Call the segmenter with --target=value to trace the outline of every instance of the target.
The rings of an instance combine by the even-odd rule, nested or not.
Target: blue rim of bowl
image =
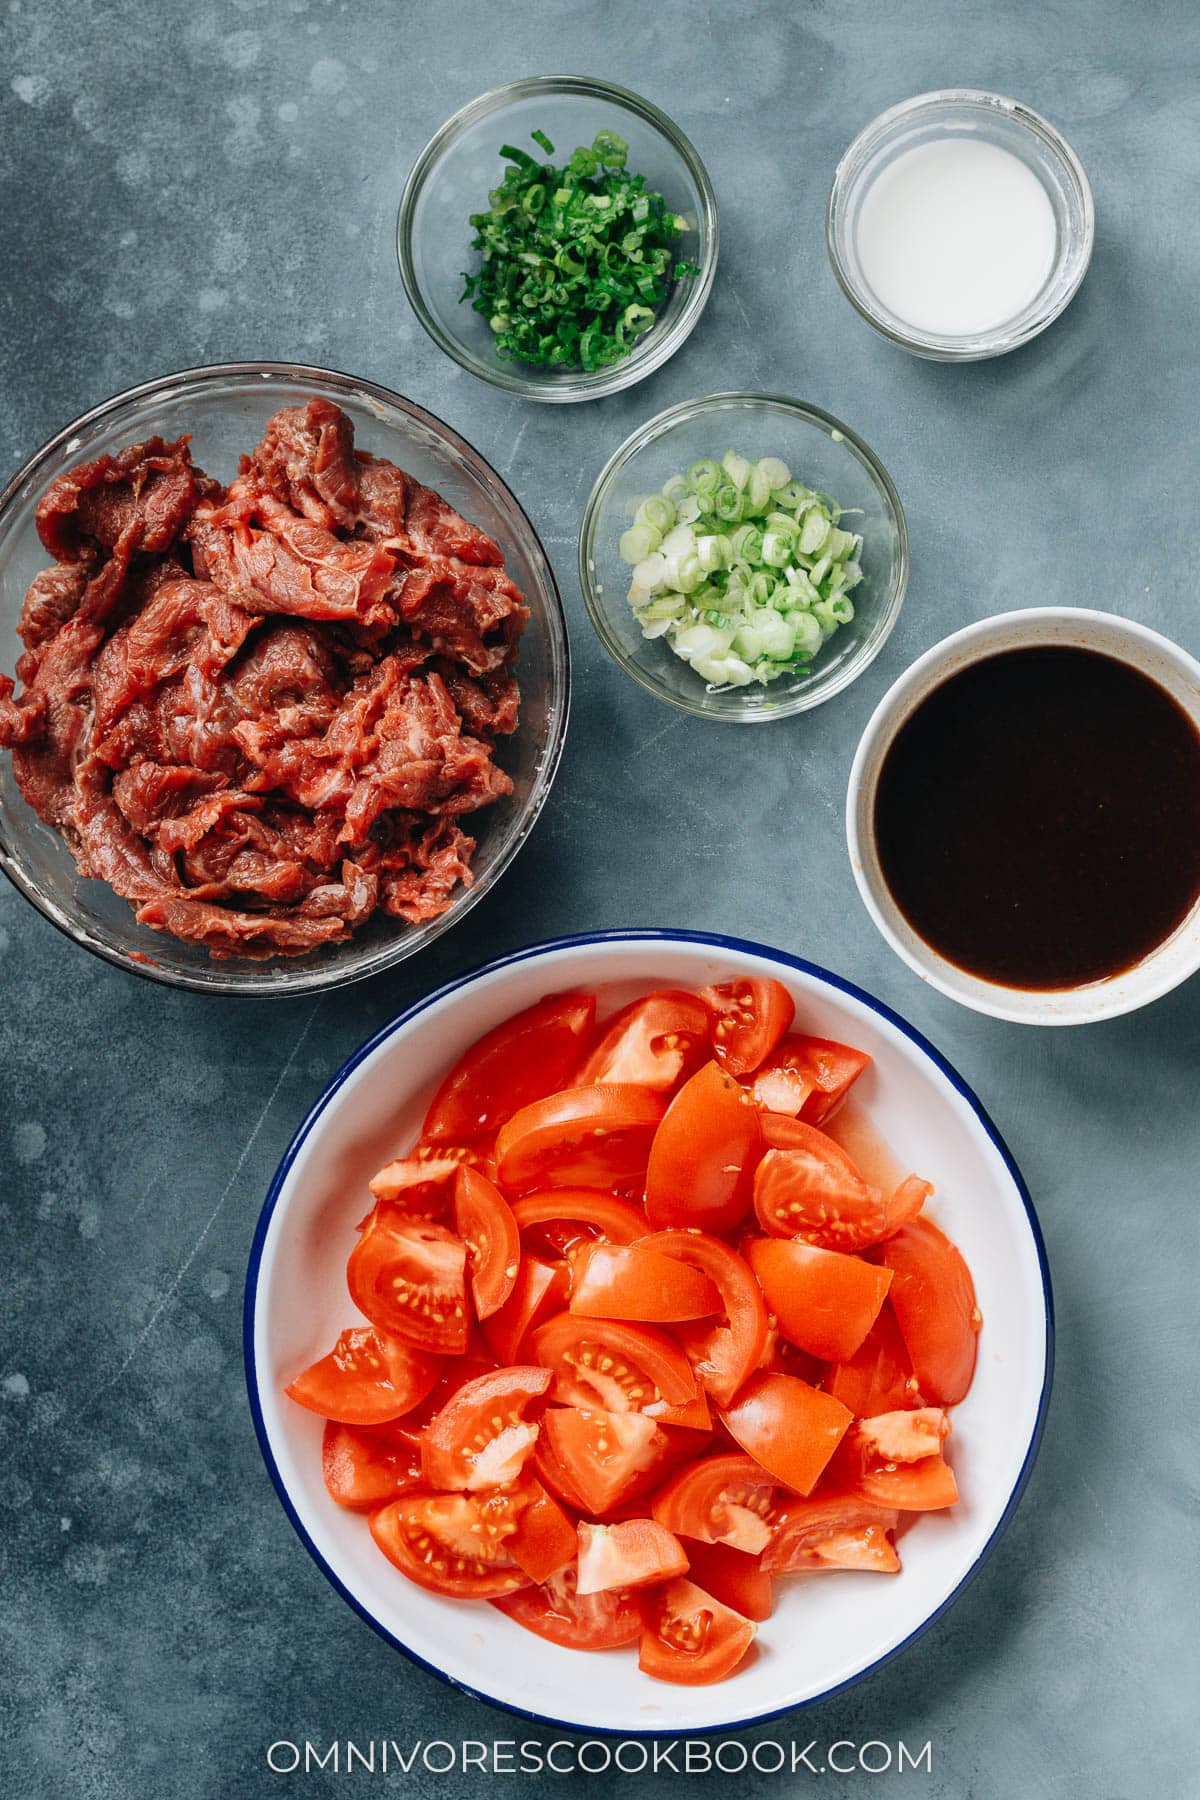
[[[534,1723],[601,1736],[653,1739],[664,1735],[690,1737],[750,1728],[814,1706],[860,1683],[895,1660],[947,1612],[986,1563],[1016,1511],[1040,1449],[1050,1399],[1054,1362],[1054,1315],[1051,1279],[1041,1228],[1027,1186],[1001,1134],[971,1087],[926,1037],[891,1008],[856,985],[821,966],[772,947],[736,937],[666,928],[640,928],[585,933],[542,941],[491,961],[451,980],[392,1019],[354,1052],[333,1078],[294,1135],[274,1174],[257,1224],[249,1258],[243,1305],[243,1351],[248,1400],[261,1454],[282,1507],[302,1544],[335,1591],[376,1633],[411,1662],[474,1699]],[[348,1589],[330,1567],[301,1522],[280,1475],[260,1408],[254,1340],[256,1290],[267,1235],[286,1178],[314,1126],[351,1075],[379,1046],[430,1007],[485,976],[550,953],[568,952],[606,943],[657,943],[681,943],[738,955],[762,956],[817,980],[846,995],[887,1021],[925,1055],[970,1107],[1003,1162],[1023,1204],[1038,1260],[1045,1311],[1045,1369],[1034,1427],[1017,1479],[1001,1516],[977,1557],[949,1595],[903,1640],[860,1671],[809,1699],[716,1725],[675,1728],[665,1725],[654,1728],[583,1725],[512,1704],[469,1685],[427,1660],[386,1629]]]
[[[566,613],[552,563],[529,514],[508,483],[481,451],[439,416],[410,398],[371,380],[322,366],[257,360],[202,365],[155,377],[121,391],[86,411],[43,443],[0,490],[0,513],[61,447],[83,430],[128,403],[145,398],[157,390],[203,378],[258,375],[300,381],[309,376],[346,385],[409,412],[444,435],[454,447],[480,463],[510,501],[536,546],[549,601],[548,616],[557,622],[562,669],[562,703],[557,735],[551,744],[536,805],[489,879],[464,889],[453,899],[445,922],[422,946],[327,980],[272,988],[225,985],[218,979],[202,983],[183,978],[153,962],[136,962],[83,931],[59,913],[29,884],[0,830],[0,871],[47,922],[72,943],[124,973],[179,991],[253,999],[295,998],[304,993],[326,993],[393,968],[452,929],[503,878],[535,827],[556,779],[567,736],[571,698],[571,653]]]
[[[716,196],[707,168],[692,142],[668,114],[634,90],[597,78],[574,73],[523,77],[480,94],[449,117],[419,153],[405,181],[397,213],[396,251],[402,285],[413,312],[432,341],[465,371],[508,393],[542,403],[572,403],[601,398],[633,386],[659,369],[685,344],[705,310],[714,283],[719,254],[719,217]],[[460,128],[501,110],[510,98],[554,90],[602,99],[637,114],[679,152],[702,198],[709,233],[702,268],[673,326],[654,345],[655,331],[646,334],[648,354],[639,360],[635,353],[599,371],[571,371],[571,379],[557,384],[532,372],[537,366],[516,362],[513,368],[529,370],[530,374],[508,373],[509,365],[496,358],[493,366],[463,349],[458,340],[442,328],[423,294],[411,253],[412,222],[422,189],[440,154],[455,138]]]

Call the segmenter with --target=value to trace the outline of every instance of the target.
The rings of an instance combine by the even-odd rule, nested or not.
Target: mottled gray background
[[[838,4],[320,4],[318,0],[4,0],[0,14],[1,474],[74,415],[123,386],[187,365],[246,356],[324,361],[395,387],[452,421],[505,473],[545,538],[563,586],[575,656],[576,704],[560,782],[530,844],[502,885],[421,964],[326,1000],[258,1005],[170,994],[75,952],[6,885],[0,900],[0,1784],[5,1800],[235,1800],[288,1789],[340,1793],[332,1775],[289,1784],[264,1768],[272,1739],[512,1735],[513,1723],[411,1667],[351,1615],[295,1540],[261,1465],[245,1403],[238,1331],[242,1274],[262,1194],[295,1122],[354,1045],[421,990],[495,952],[556,932],[626,924],[696,926],[753,936],[827,963],[904,1011],[962,1069],[1006,1132],[1040,1207],[1057,1287],[1060,1361],[1045,1450],[1019,1517],[985,1573],[919,1646],[870,1682],[773,1730],[775,1735],[934,1743],[934,1774],[822,1779],[824,1791],[921,1792],[936,1800],[1177,1799],[1200,1792],[1196,1769],[1198,998],[1195,983],[1142,1015],[1077,1032],[1037,1032],[984,1020],[923,989],[880,941],[856,898],[839,818],[851,752],[873,704],[910,659],[954,626],[1005,607],[1060,599],[1121,609],[1200,650],[1195,586],[1200,13],[1186,5],[849,1]],[[729,385],[781,387],[829,408],[859,428],[891,469],[909,512],[914,570],[902,621],[870,673],[833,705],[765,733],[711,729],[655,705],[609,664],[594,644],[573,575],[575,531],[593,475],[634,424],[669,403]],[[722,265],[706,317],[677,359],[642,386],[596,405],[543,409],[503,397],[459,372],[425,339],[403,300],[392,251],[394,211],[407,166],[445,115],[499,80],[567,68],[625,81],[672,111],[706,158],[722,207]],[[863,122],[907,94],[951,83],[993,87],[1026,100],[1066,128],[1090,172],[1098,203],[1096,259],[1078,300],[1046,337],[1005,361],[956,369],[916,362],[873,337],[842,300],[824,260],[821,207],[838,153]],[[478,1790],[471,1776],[408,1780],[424,1793]],[[804,1772],[757,1783],[771,1794],[811,1788]]]

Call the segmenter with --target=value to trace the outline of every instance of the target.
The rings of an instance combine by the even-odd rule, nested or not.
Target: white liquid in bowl
[[[1051,199],[1035,172],[1015,154],[983,139],[949,135],[904,151],[882,170],[864,195],[855,228],[856,249],[864,278],[885,309],[919,331],[954,337],[968,337],[991,331],[1020,314],[1036,297],[1052,271],[1057,247],[1057,227]]]

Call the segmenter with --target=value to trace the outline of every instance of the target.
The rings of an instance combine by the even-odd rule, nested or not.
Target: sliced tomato
[[[801,1034],[788,1033],[760,1065],[753,1079],[754,1101],[766,1110],[799,1118],[819,1126],[839,1108],[851,1087],[871,1060],[867,1054],[832,1040]]]
[[[885,1302],[872,1328],[855,1353],[829,1370],[822,1385],[858,1418],[920,1404],[919,1391],[911,1362],[890,1303]]]
[[[322,1451],[322,1472],[328,1493],[341,1506],[356,1510],[371,1510],[421,1485],[420,1457],[409,1437],[390,1431],[386,1427],[362,1428],[328,1420],[324,1431]]]
[[[682,1469],[655,1493],[651,1508],[653,1518],[680,1536],[711,1544],[722,1544],[753,1557],[762,1551],[771,1540],[777,1517],[778,1483],[752,1456],[735,1452],[711,1457]]]
[[[578,1528],[577,1594],[582,1595],[639,1588],[688,1572],[688,1558],[676,1535],[649,1518],[622,1520],[610,1525],[580,1521]]]
[[[756,1625],[711,1596],[686,1577],[679,1577],[645,1594],[642,1603],[643,1629],[639,1644],[639,1669],[653,1678],[678,1684],[703,1686],[730,1675],[747,1654],[756,1634]]]
[[[749,1211],[752,1198],[753,1167],[760,1148],[758,1114],[745,1090],[714,1062],[709,1062],[687,1081],[672,1102],[653,1140],[646,1175],[646,1213],[655,1229],[692,1227],[718,1234],[734,1229]]]
[[[492,1598],[529,1585],[529,1577],[514,1563],[508,1546],[516,1530],[516,1514],[519,1509],[509,1495],[455,1495],[408,1494],[372,1513],[369,1523],[372,1537],[389,1561],[416,1584],[440,1594],[461,1598]]]
[[[509,1485],[518,1479],[538,1434],[538,1426],[523,1416],[530,1401],[544,1394],[550,1383],[549,1369],[530,1365],[499,1369],[466,1383],[428,1425],[422,1441],[422,1466],[426,1484],[433,1488],[475,1490]]]
[[[707,1053],[709,1014],[704,1004],[694,995],[680,991],[664,991],[636,1000],[613,1016],[575,1079],[579,1083],[633,1083],[666,1092]]]
[[[514,1289],[521,1261],[520,1233],[514,1215],[496,1185],[474,1168],[460,1167],[455,1185],[454,1218],[456,1232],[466,1245],[468,1270],[476,1316],[482,1321],[498,1311]]]
[[[568,1487],[583,1498],[585,1512],[603,1514],[623,1499],[637,1475],[660,1460],[659,1426],[641,1412],[612,1413],[566,1405],[548,1408],[542,1424],[551,1450],[564,1472]]]
[[[666,1230],[646,1239],[645,1248],[659,1251],[702,1272],[717,1287],[722,1318],[712,1323],[686,1325],[676,1334],[684,1344],[700,1383],[719,1405],[728,1405],[743,1381],[759,1363],[768,1340],[768,1314],[759,1284],[742,1256],[720,1239],[696,1230]]]
[[[572,1260],[571,1312],[587,1317],[650,1322],[693,1320],[717,1313],[722,1305],[716,1285],[699,1269],[645,1243],[617,1246],[598,1242],[578,1248]]]
[[[748,1555],[725,1544],[688,1540],[683,1546],[689,1562],[689,1574],[692,1580],[706,1592],[747,1619],[762,1623],[771,1616],[773,1601],[772,1581],[761,1565],[758,1557]]]
[[[931,1220],[921,1217],[906,1224],[877,1251],[878,1260],[894,1274],[889,1296],[921,1391],[926,1398],[941,1405],[955,1405],[966,1395],[973,1377],[981,1319],[970,1272],[959,1251]]]
[[[642,1211],[632,1203],[600,1190],[562,1187],[523,1195],[513,1203],[512,1211],[521,1232],[564,1223],[582,1226],[613,1244],[631,1243],[646,1236],[649,1229]]]
[[[460,1355],[467,1346],[469,1327],[466,1288],[466,1246],[453,1233],[431,1221],[410,1218],[403,1210],[383,1200],[375,1208],[349,1258],[346,1279],[355,1304],[373,1324],[429,1352]]]
[[[852,1491],[860,1497],[905,1511],[939,1510],[954,1505],[959,1497],[955,1477],[942,1452],[942,1444],[950,1428],[944,1411],[934,1407],[896,1412],[859,1422],[847,1437],[838,1457],[839,1472],[846,1478]]]
[[[823,1385],[828,1366],[823,1360],[802,1350],[781,1333],[777,1318],[769,1314],[768,1338],[758,1367],[766,1371],[796,1376],[814,1386]]]
[[[528,1254],[522,1257],[511,1294],[498,1310],[483,1322],[484,1335],[498,1362],[503,1365],[515,1363],[523,1352],[525,1342],[533,1328],[563,1309],[567,1303],[569,1288],[569,1273],[563,1262],[548,1262]]]
[[[899,1521],[898,1510],[867,1499],[841,1486],[807,1500],[790,1502],[762,1561],[762,1569],[770,1574],[834,1568],[856,1568],[879,1572],[897,1572],[901,1566],[891,1539]]]
[[[532,1461],[538,1478],[553,1496],[577,1513],[587,1513],[590,1508],[584,1496],[572,1482],[556,1453],[546,1431],[541,1431],[534,1450]]]
[[[426,1140],[471,1143],[491,1138],[514,1113],[566,1085],[589,1042],[595,1019],[596,997],[580,991],[550,995],[494,1028],[472,1046],[443,1080],[429,1108],[422,1134]]]
[[[577,1550],[577,1535],[574,1521],[537,1477],[525,1475],[519,1491],[525,1499],[517,1520],[517,1529],[507,1546],[514,1560],[534,1583],[542,1583],[574,1561]]]
[[[756,1170],[754,1194],[756,1213],[764,1229],[777,1236],[798,1237],[827,1249],[856,1252],[884,1240],[920,1211],[933,1186],[915,1175],[902,1180],[890,1195],[866,1182],[846,1150],[830,1136],[800,1120],[776,1114],[763,1114],[762,1133],[769,1147]]]
[[[782,1333],[805,1352],[823,1360],[841,1362],[858,1350],[879,1314],[890,1284],[890,1272],[861,1259],[804,1242],[755,1237],[745,1243],[746,1255]]]
[[[392,1161],[379,1170],[371,1179],[369,1187],[376,1200],[389,1203],[411,1216],[432,1219],[442,1218],[448,1214],[453,1198],[457,1175],[464,1164],[462,1158],[415,1155]]]
[[[811,1491],[852,1422],[852,1415],[837,1400],[794,1377],[762,1372],[751,1376],[732,1406],[721,1414],[722,1422],[738,1444],[781,1484],[804,1496]]]
[[[951,1429],[948,1416],[943,1408],[924,1407],[916,1409],[896,1410],[861,1419],[854,1428],[857,1445],[875,1461],[881,1464],[918,1462],[930,1456],[941,1454],[943,1444]]]
[[[650,1089],[627,1084],[580,1086],[556,1092],[518,1111],[502,1128],[497,1139],[498,1174],[502,1185],[517,1190],[550,1186],[620,1187],[640,1177],[645,1169],[651,1142],[663,1114],[663,1099]]]
[[[760,977],[738,977],[729,982],[701,989],[701,996],[711,1015],[710,1033],[714,1054],[727,1071],[734,1076],[745,1076],[755,1071],[774,1049],[789,1027],[794,1016],[794,1003],[786,988],[775,979]]]
[[[663,1401],[669,1409],[680,1406],[696,1397],[696,1382],[685,1354],[666,1333],[653,1327],[586,1319],[563,1313],[537,1328],[530,1342],[535,1360],[554,1371],[553,1398],[567,1404],[596,1407],[613,1412],[642,1411]]]
[[[342,1331],[332,1351],[297,1376],[285,1390],[292,1400],[323,1417],[351,1425],[372,1426],[393,1421],[416,1407],[434,1387],[443,1371],[441,1362],[371,1326]]]
[[[531,1587],[494,1602],[498,1609],[525,1628],[562,1647],[589,1650],[615,1648],[634,1642],[641,1629],[641,1612],[635,1599],[627,1593],[612,1591],[580,1597],[576,1590],[576,1571],[568,1566],[539,1587]]]

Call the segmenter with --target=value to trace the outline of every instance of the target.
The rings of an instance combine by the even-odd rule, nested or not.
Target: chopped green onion
[[[703,457],[665,483],[662,492],[640,502],[633,525],[620,537],[620,554],[633,570],[629,597],[644,636],[662,639],[712,687],[766,684],[788,674],[803,674],[826,640],[855,617],[849,592],[861,579],[862,537],[837,525],[840,510],[834,501],[794,480],[783,460],[771,456],[754,462],[729,449],[719,461]]]
[[[542,366],[598,370],[624,359],[653,325],[673,282],[698,275],[697,265],[675,257],[676,240],[688,226],[640,176],[627,170],[628,145],[612,131],[601,131],[590,146],[576,148],[563,168],[539,164],[525,149],[505,144],[500,153],[508,166],[499,185],[488,193],[489,210],[470,215],[480,267],[464,276],[463,299],[488,320],[498,357]],[[537,129],[530,138],[548,156],[555,151],[549,136]]]

